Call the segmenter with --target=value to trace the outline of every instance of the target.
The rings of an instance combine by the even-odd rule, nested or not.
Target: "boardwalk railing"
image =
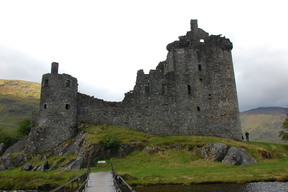
[[[113,162],[111,159],[111,163],[113,178],[114,185],[115,187],[117,192],[127,191],[127,190],[132,192],[136,192],[123,178],[119,175],[118,174],[115,170],[114,167]]]
[[[88,179],[89,172],[88,171],[83,174],[75,178],[60,186],[50,191],[51,192],[80,192],[84,191],[87,183]]]
[[[88,171],[81,175],[56,188],[48,192],[84,192],[87,185],[89,177],[88,177],[90,173],[90,166],[88,167]],[[116,172],[114,168],[113,162],[111,159],[111,165],[112,171],[113,181],[116,191],[117,192],[128,191],[133,192],[137,192]]]

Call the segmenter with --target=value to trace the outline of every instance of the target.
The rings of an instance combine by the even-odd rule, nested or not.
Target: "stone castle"
[[[180,36],[178,40],[167,45],[168,54],[166,60],[159,63],[155,70],[150,70],[149,74],[145,74],[142,69],[138,71],[134,89],[126,94],[122,102],[108,102],[78,92],[78,86],[77,79],[67,74],[58,74],[58,63],[52,62],[51,73],[43,74],[40,104],[40,109],[34,116],[34,126],[51,128],[43,135],[51,134],[55,137],[59,137],[58,141],[64,140],[77,133],[79,123],[106,124],[118,125],[158,135],[194,135],[223,137],[241,140],[241,129],[237,96],[231,52],[233,46],[230,40],[220,35],[210,35],[198,27],[197,20],[190,20],[191,30],[184,36]]]

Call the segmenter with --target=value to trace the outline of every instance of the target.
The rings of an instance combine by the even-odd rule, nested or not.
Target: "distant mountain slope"
[[[39,105],[40,91],[40,84],[32,82],[17,80],[6,80],[0,79],[0,127],[1,127],[7,130],[15,130],[18,126],[20,121],[26,118],[31,117],[32,112],[37,109],[38,109]]]
[[[241,124],[243,133],[245,133],[245,131],[248,131],[250,135],[250,140],[253,141],[274,142],[278,142],[276,143],[282,142],[280,138],[279,137],[279,133],[281,129],[281,125],[285,118],[286,118],[286,114],[288,113],[288,108],[274,107],[261,107],[259,108],[253,109],[246,111],[240,113]]]

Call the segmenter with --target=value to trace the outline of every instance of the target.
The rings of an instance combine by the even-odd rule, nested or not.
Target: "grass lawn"
[[[256,181],[288,181],[288,144],[282,144],[268,143],[246,142],[236,141],[224,138],[193,136],[157,136],[121,127],[105,125],[101,126],[90,126],[84,130],[88,133],[85,140],[92,144],[110,141],[116,141],[122,144],[132,143],[143,146],[157,147],[160,150],[152,154],[148,153],[144,150],[136,150],[123,158],[111,157],[106,160],[107,164],[94,164],[91,171],[111,171],[110,159],[113,158],[114,167],[118,173],[124,177],[129,184],[134,185],[176,184],[187,185],[193,183],[197,184],[202,183],[242,183]],[[36,189],[40,187],[48,187],[52,188],[63,184],[69,180],[78,176],[86,171],[86,169],[78,171],[65,171],[56,169],[51,171],[42,172],[36,171],[30,172],[22,171],[20,167],[12,170],[0,171],[0,189]],[[239,148],[244,148],[257,160],[257,164],[245,166],[228,166],[220,162],[214,162],[201,159],[187,149],[215,142],[222,143]],[[47,156],[48,162],[61,162],[62,157],[51,156]],[[262,158],[261,151],[269,152],[273,157],[269,159]],[[36,163],[41,159],[39,155],[30,161]],[[72,158],[67,156],[66,161]]]

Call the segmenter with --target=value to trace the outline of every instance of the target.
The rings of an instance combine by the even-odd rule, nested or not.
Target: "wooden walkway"
[[[113,176],[111,172],[96,172],[94,173],[90,173],[89,176],[87,186],[85,190],[85,192],[115,192],[116,190],[113,181]]]

